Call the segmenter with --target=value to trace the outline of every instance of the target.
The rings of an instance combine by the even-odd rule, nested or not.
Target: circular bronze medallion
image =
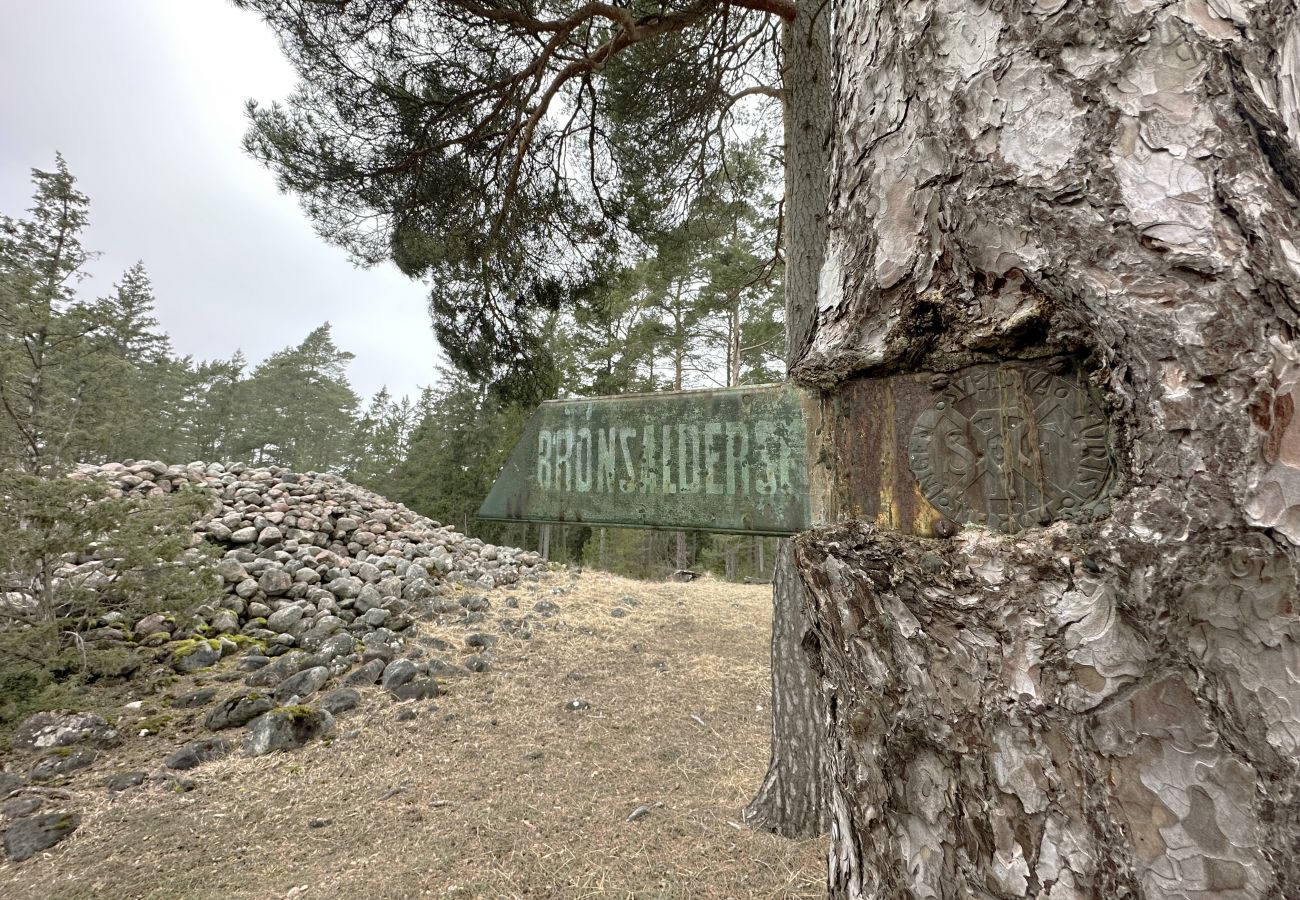
[[[1092,513],[1109,484],[1111,468],[1106,419],[1086,390],[1050,373],[1028,369],[989,369],[954,379],[919,416],[910,436],[909,463],[923,495],[944,515],[960,523],[973,523],[1011,532],[1061,519]]]

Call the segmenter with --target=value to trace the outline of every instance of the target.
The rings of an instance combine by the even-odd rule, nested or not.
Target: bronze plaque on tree
[[[1109,479],[1111,465],[1106,420],[1085,389],[1046,371],[987,367],[951,380],[919,415],[910,433],[908,461],[922,493],[940,513],[962,523],[973,523],[1011,532],[1082,514],[1091,514]]]
[[[794,533],[811,527],[805,406],[811,402],[809,393],[786,383],[707,391],[661,393],[547,402],[538,408],[477,516],[485,520],[552,522],[777,535]]]
[[[1059,374],[1032,363],[1006,363],[998,365],[976,365],[949,374],[919,373],[849,381],[826,394],[821,423],[824,445],[835,449],[824,472],[819,473],[814,503],[820,521],[863,519],[897,532],[944,536],[969,523],[1011,533],[1062,519],[1087,519],[1103,512],[1113,480],[1111,438],[1107,419],[1086,380],[1077,374]]]

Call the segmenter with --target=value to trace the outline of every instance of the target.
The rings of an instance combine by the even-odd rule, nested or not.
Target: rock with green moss
[[[222,657],[222,644],[216,639],[191,639],[177,642],[170,655],[170,663],[173,669],[182,674],[191,673],[216,664]]]
[[[53,812],[18,819],[5,831],[3,843],[6,854],[14,862],[23,861],[59,843],[79,827],[81,819],[79,814],[71,812]]]
[[[252,722],[243,746],[245,756],[258,757],[277,751],[296,749],[333,731],[334,718],[327,712],[307,706],[287,706],[274,709],[264,714]]]
[[[237,613],[228,609],[222,609],[215,612],[212,619],[212,627],[213,631],[219,634],[230,634],[236,632],[240,627]]]
[[[173,717],[166,714],[159,714],[142,719],[133,725],[133,727],[139,735],[145,733],[152,735],[160,734],[163,730],[171,721]]]
[[[232,634],[225,637],[234,644],[238,649],[250,652],[261,651],[266,646],[263,640],[243,634]]]

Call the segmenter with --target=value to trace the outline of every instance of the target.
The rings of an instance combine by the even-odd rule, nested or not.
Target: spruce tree
[[[94,369],[86,360],[106,349],[97,338],[103,323],[99,310],[78,301],[74,289],[90,256],[80,242],[88,215],[89,199],[80,192],[61,155],[53,171],[32,170],[33,204],[25,218],[0,217],[0,408],[5,456],[26,471],[37,475],[65,462],[69,446],[87,426],[85,415]]]

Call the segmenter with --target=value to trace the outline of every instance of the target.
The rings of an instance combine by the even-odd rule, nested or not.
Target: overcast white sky
[[[289,94],[295,78],[270,31],[254,15],[233,9],[225,0],[0,0],[0,212],[18,216],[30,203],[30,168],[52,168],[56,150],[63,153],[92,205],[84,245],[101,253],[82,289],[101,296],[137,258],[144,261],[156,287],[158,319],[179,353],[205,358],[226,357],[241,348],[252,362],[301,339],[322,321],[331,321],[336,343],[357,355],[348,374],[363,398],[385,384],[399,396],[434,381],[433,367],[440,356],[425,309],[426,290],[391,267],[355,269],[342,251],[319,240],[294,198],[277,193],[272,176],[241,151],[245,99],[274,100]]]

